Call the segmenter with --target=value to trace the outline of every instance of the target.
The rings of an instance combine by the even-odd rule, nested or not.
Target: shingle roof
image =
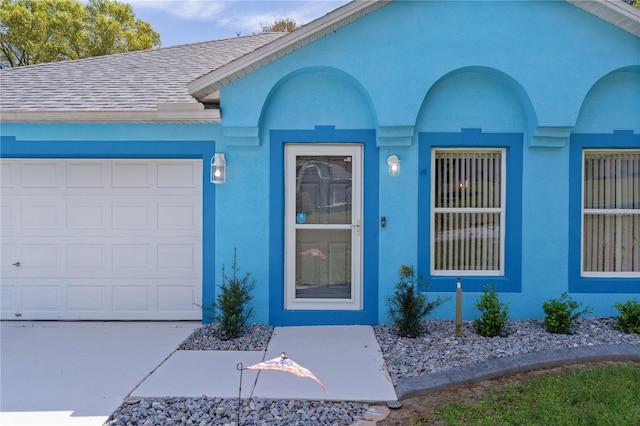
[[[149,50],[132,52],[63,62],[55,62],[0,70],[0,109],[4,112],[73,111],[156,111],[159,104],[200,104],[189,93],[187,86],[191,81],[281,37],[285,33],[262,33],[256,35]]]

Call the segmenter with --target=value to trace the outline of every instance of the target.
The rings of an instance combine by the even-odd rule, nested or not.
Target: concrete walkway
[[[372,328],[368,326],[308,327],[280,327],[275,329],[266,351],[245,352],[231,351],[176,351],[177,347],[201,324],[194,322],[22,322],[2,322],[0,346],[0,424],[4,426],[33,425],[100,426],[128,396],[160,397],[182,396],[237,398],[240,385],[239,363],[246,367],[286,352],[289,358],[312,371],[327,388],[327,394],[315,381],[278,371],[242,370],[242,396],[284,399],[382,401],[397,399],[394,388],[384,366],[384,361]]]
[[[242,376],[242,397],[262,397],[276,399],[300,399],[334,401],[384,401],[396,399],[395,390],[386,370],[383,357],[372,328],[368,326],[314,326],[310,327],[276,327],[266,350],[257,352],[215,351],[177,351],[132,392],[132,396],[186,396],[197,397],[202,396],[238,398],[240,383],[240,373],[236,366],[240,363],[245,367],[279,356],[283,351],[292,360],[314,373],[327,389],[326,394],[319,384],[308,378],[301,378],[285,372],[268,370],[244,370]]]
[[[35,425],[100,426],[128,396],[155,397],[199,397],[205,395],[211,397],[237,398],[240,386],[243,398],[256,397],[283,399],[335,400],[381,402],[421,395],[460,383],[484,380],[533,369],[600,360],[640,360],[640,345],[617,345],[569,348],[496,359],[452,370],[403,379],[394,389],[385,367],[384,360],[372,328],[368,326],[279,327],[275,329],[266,351],[245,352],[233,351],[176,351],[177,346],[201,324],[194,322],[6,322],[2,323],[0,346],[0,424],[4,426]],[[279,356],[283,351],[292,360],[313,372],[326,388],[327,393],[312,379],[272,370],[243,370],[241,383],[238,363],[245,367]]]
[[[0,424],[4,426],[24,425],[34,426],[38,425],[91,426],[101,425],[122,402],[124,398],[152,371],[165,360],[192,331],[199,326],[198,322],[12,322],[2,321],[0,332]]]

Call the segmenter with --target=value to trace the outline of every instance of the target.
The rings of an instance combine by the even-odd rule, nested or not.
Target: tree
[[[261,28],[262,32],[291,32],[301,27],[302,24],[298,25],[293,19],[285,18],[276,18],[273,23],[269,24],[261,24]]]
[[[77,0],[0,0],[0,66],[5,67],[14,67],[56,61],[70,60],[160,47],[160,36],[149,23],[136,18],[131,5],[118,2],[114,0],[89,0],[86,6]]]

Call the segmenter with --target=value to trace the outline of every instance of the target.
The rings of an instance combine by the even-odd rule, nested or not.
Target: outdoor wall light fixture
[[[223,153],[215,153],[211,160],[211,167],[210,182],[216,184],[220,184],[225,183],[226,179],[226,162],[225,157]]]
[[[400,172],[400,161],[397,155],[391,155],[387,158],[387,162],[389,169],[389,174],[393,177],[397,177]]]

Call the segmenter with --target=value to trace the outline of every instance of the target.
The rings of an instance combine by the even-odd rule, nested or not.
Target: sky
[[[149,22],[161,35],[162,47],[241,36],[250,35],[261,32],[261,25],[269,24],[279,18],[293,19],[297,24],[306,24],[347,3],[347,0],[203,0],[119,0],[122,2],[132,4],[136,18]]]

